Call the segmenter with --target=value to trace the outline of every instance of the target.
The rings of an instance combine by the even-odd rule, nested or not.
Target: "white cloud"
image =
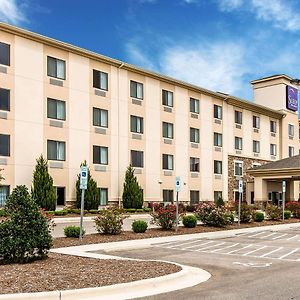
[[[243,0],[218,0],[218,4],[219,4],[221,10],[224,11],[230,11],[234,10],[238,8],[243,5]]]
[[[25,21],[27,21],[24,13],[22,10],[22,5],[15,0],[0,0],[0,20],[4,22],[11,23],[17,25]]]

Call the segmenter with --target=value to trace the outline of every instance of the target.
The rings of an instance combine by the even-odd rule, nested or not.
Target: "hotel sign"
[[[287,109],[294,111],[297,111],[298,109],[298,89],[295,88],[290,86],[287,86],[287,90],[286,94],[287,100],[286,98],[287,104]]]

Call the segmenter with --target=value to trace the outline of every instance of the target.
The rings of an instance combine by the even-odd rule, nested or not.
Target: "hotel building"
[[[118,204],[121,200],[125,172],[128,165],[132,164],[139,182],[143,189],[145,202],[158,201],[171,202],[175,196],[175,177],[180,176],[182,185],[178,200],[193,204],[202,201],[213,200],[219,197],[231,201],[236,198],[239,178],[244,180],[244,197],[250,204],[254,201],[280,200],[281,188],[280,181],[272,179],[265,183],[262,179],[254,182],[253,176],[248,174],[247,170],[266,163],[299,154],[299,132],[297,87],[289,76],[277,75],[252,81],[254,100],[250,102],[230,95],[212,91],[156,73],[6,24],[0,22],[0,167],[5,178],[0,189],[0,205],[3,205],[8,194],[17,185],[24,184],[30,187],[32,182],[32,174],[38,157],[42,154],[49,160],[49,170],[57,190],[57,205],[71,205],[75,199],[75,183],[81,162],[86,160],[99,189],[101,205]],[[297,199],[299,195],[299,182],[293,180],[288,183],[287,199]]]

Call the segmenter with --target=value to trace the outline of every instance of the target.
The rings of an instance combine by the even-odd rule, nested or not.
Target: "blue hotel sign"
[[[286,92],[287,97],[286,102],[287,100],[287,109],[294,111],[297,111],[298,109],[298,89],[295,88],[290,86],[287,86],[287,94]]]

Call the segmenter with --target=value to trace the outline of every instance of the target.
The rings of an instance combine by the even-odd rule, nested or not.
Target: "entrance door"
[[[272,204],[277,205],[278,207],[279,203],[279,192],[272,192],[271,198],[272,202]]]
[[[254,204],[254,191],[252,191],[251,194],[251,204]]]
[[[56,188],[57,198],[57,206],[64,206],[65,204],[65,187],[58,187]]]

